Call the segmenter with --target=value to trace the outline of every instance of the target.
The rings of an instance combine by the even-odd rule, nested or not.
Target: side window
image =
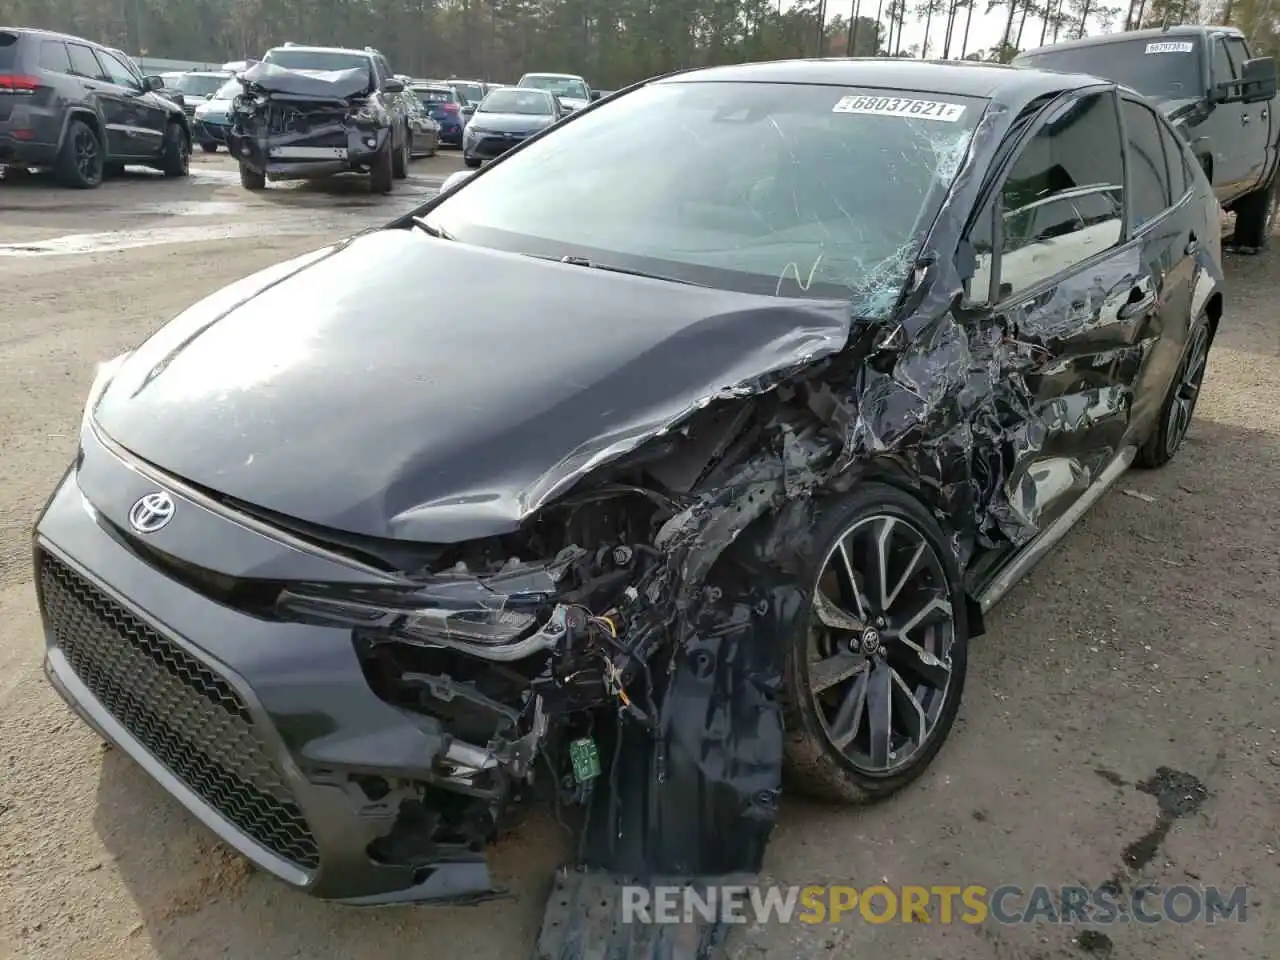
[[[1247,48],[1243,39],[1239,38],[1228,38],[1225,42],[1227,55],[1231,64],[1234,77],[1239,78],[1243,76],[1243,64],[1249,58]]]
[[[129,89],[140,90],[141,86],[134,73],[112,54],[100,50],[97,55],[107,73],[110,82]]]
[[[109,79],[90,48],[80,44],[68,43],[66,47],[69,57],[72,73],[85,78],[108,81]]]
[[[67,74],[72,73],[71,65],[65,45],[60,41],[51,41],[47,40],[41,42],[39,60],[41,69],[56,73]]]
[[[1171,205],[1168,174],[1158,119],[1151,109],[1133,100],[1125,99],[1122,106],[1127,136],[1128,158],[1127,185],[1132,199],[1133,229],[1140,229],[1142,225],[1158,216]]]
[[[1161,120],[1157,123],[1163,146],[1167,165],[1171,199],[1175,204],[1184,196],[1191,185],[1187,170],[1187,164],[1182,147],[1181,139],[1165,121]]]
[[[1214,84],[1219,84],[1233,80],[1235,76],[1225,43],[1221,38],[1214,41],[1212,67]]]
[[[1114,94],[1109,92],[1079,97],[1051,117],[1023,147],[999,192],[1000,232],[997,268],[999,277],[998,300],[1011,296],[1065,271],[1118,243],[1122,234],[1124,185],[1119,121]],[[978,274],[972,284],[974,298],[982,298],[983,257],[980,253]],[[977,249],[982,243],[991,244],[988,227],[986,236],[972,231],[969,239]]]

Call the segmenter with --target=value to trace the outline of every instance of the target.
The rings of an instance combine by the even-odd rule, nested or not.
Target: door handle
[[[1197,252],[1199,248],[1198,240],[1194,234],[1192,234],[1184,250],[1184,253],[1189,256]]]
[[[1248,116],[1247,112],[1241,114],[1241,120],[1242,124],[1248,124],[1250,121],[1249,115]]]
[[[1136,285],[1131,292],[1129,300],[1118,312],[1118,318],[1123,321],[1133,319],[1146,313],[1156,303],[1156,292]]]

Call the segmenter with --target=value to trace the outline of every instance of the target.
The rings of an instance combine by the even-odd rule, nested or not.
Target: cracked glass
[[[541,257],[570,257],[717,288],[796,298],[851,299],[856,314],[876,317],[893,308],[929,226],[962,164],[987,101],[959,96],[802,84],[683,82],[647,86],[576,119],[473,180],[430,211],[427,222],[455,240]]]

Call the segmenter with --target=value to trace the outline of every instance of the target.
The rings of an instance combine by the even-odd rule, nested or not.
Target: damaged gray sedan
[[[249,859],[299,888],[348,903],[473,900],[494,894],[482,849],[515,806],[546,801],[575,824],[580,854],[553,899],[539,950],[559,958],[584,955],[592,935],[619,949],[632,934],[587,920],[621,880],[749,875],[759,869],[784,785],[841,802],[886,798],[921,774],[944,744],[960,708],[969,650],[987,611],[1130,465],[1162,466],[1184,441],[1223,304],[1217,205],[1183,141],[1138,96],[1098,79],[983,66],[871,60],[760,64],[682,73],[625,91],[540,134],[399,221],[253,275],[192,306],[138,348],[101,368],[88,401],[77,457],[38,522],[34,551],[51,681],[80,714]],[[473,289],[463,316],[431,295],[439,280]]]

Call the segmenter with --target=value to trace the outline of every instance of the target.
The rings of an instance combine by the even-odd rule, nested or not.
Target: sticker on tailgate
[[[1145,54],[1172,53],[1189,53],[1194,51],[1194,45],[1192,42],[1182,41],[1165,41],[1163,42],[1152,42],[1147,44],[1145,50]]]

